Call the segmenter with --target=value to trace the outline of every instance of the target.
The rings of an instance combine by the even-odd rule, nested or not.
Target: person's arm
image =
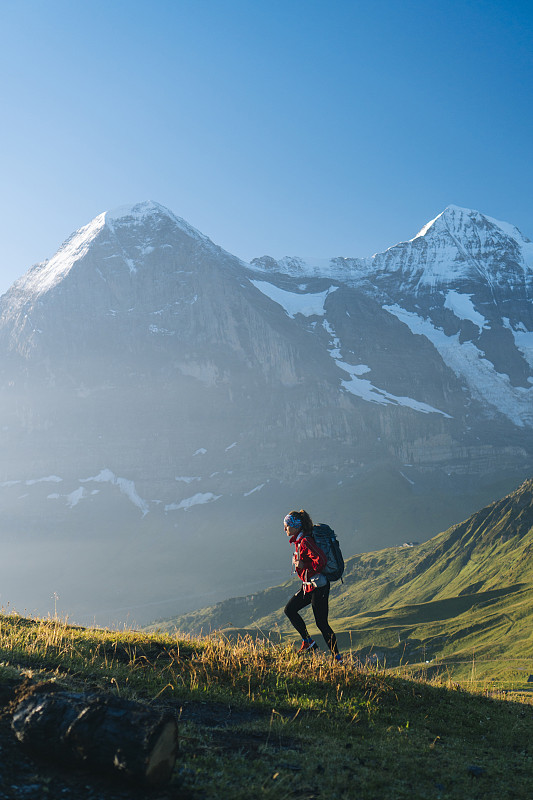
[[[308,577],[312,577],[322,571],[326,565],[327,559],[323,552],[312,539],[304,538],[301,543],[301,559],[302,565],[308,570]]]

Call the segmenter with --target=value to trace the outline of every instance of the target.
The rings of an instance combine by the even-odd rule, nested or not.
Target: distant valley
[[[471,677],[473,661],[477,678],[512,676],[515,683],[526,683],[532,668],[533,644],[533,482],[531,478],[509,495],[474,514],[468,519],[422,544],[401,546],[355,556],[347,560],[344,582],[332,584],[330,618],[343,648],[351,651],[363,662],[379,663],[388,667],[413,664],[426,672]],[[170,632],[176,630],[196,634],[217,630],[230,638],[239,635],[266,636],[278,642],[281,635],[287,641],[298,638],[282,612],[286,601],[298,587],[295,578],[279,586],[243,597],[236,597],[208,608],[154,624],[153,629]],[[316,631],[309,611],[310,630]]]

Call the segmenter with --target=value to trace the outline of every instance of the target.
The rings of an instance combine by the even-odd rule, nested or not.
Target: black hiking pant
[[[299,613],[304,607],[311,605],[315,620],[317,626],[324,638],[330,650],[334,655],[338,654],[338,649],[336,636],[328,622],[328,610],[330,585],[328,580],[327,585],[315,589],[309,593],[304,593],[303,587],[289,600],[284,610],[284,612],[291,623],[303,639],[310,639],[305,622]]]

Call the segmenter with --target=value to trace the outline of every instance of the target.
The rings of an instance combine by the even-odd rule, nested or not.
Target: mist
[[[462,304],[451,305],[413,270],[413,259],[427,262],[426,242],[406,242],[383,255],[389,267],[365,278],[372,264],[332,262],[325,277],[300,262],[282,267],[269,259],[254,267],[241,262],[156,203],[140,203],[108,218],[104,215],[75,234],[50,262],[33,267],[0,301],[0,553],[0,602],[5,609],[41,616],[57,614],[79,624],[134,627],[273,586],[290,577],[290,553],[281,523],[288,510],[306,508],[315,520],[335,527],[345,556],[413,540],[424,541],[515,487],[532,469],[533,438],[528,397],[531,367],[523,333],[533,328],[519,241],[478,214],[453,207],[446,212],[463,239],[492,224],[491,248],[486,260],[515,277],[491,289],[502,294],[489,302],[486,279],[477,272],[463,276],[471,307],[482,308],[490,334],[460,317]],[[434,237],[437,265],[453,256],[452,245],[429,226],[423,237]],[[416,306],[425,316],[425,330],[440,332],[433,342],[410,326]],[[456,296],[460,284],[466,238],[450,272]],[[515,340],[509,329],[511,317],[521,337]]]

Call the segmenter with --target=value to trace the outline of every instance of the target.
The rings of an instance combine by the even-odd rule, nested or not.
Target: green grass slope
[[[335,584],[331,592],[330,617],[343,647],[355,650],[362,659],[372,654],[394,666],[402,662],[430,662],[434,667],[458,675],[475,674],[481,679],[491,676],[519,680],[522,673],[533,673],[533,642],[531,633],[533,617],[533,480],[528,480],[512,493],[421,545],[395,548],[357,555],[347,560],[343,584]],[[267,635],[290,636],[294,634],[282,610],[290,594],[298,588],[295,580],[247,597],[237,598],[152,626],[167,631],[178,630],[195,633],[217,630],[260,630]]]
[[[509,700],[498,693],[463,691],[451,682],[446,686],[373,667],[361,667],[348,659],[341,665],[319,654],[300,659],[289,646],[242,639],[232,643],[217,635],[202,639],[128,631],[118,632],[68,626],[57,619],[31,620],[12,615],[0,616],[0,745],[2,752],[0,795],[6,798],[75,798],[79,800],[216,800],[229,797],[235,800],[294,798],[298,800],[374,800],[379,797],[400,800],[530,799],[533,795],[532,749],[533,733],[533,698],[525,694]],[[99,691],[148,704],[154,709],[174,713],[179,721],[179,754],[169,784],[154,790],[127,782],[118,770],[112,778],[89,769],[68,767],[64,758],[35,758],[16,741],[11,726],[15,698],[31,684],[51,681],[68,692]],[[117,761],[120,766],[121,722],[116,720]]]

